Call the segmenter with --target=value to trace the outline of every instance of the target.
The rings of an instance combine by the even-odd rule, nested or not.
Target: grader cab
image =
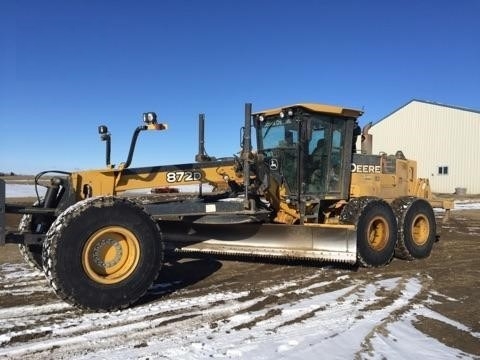
[[[395,256],[410,260],[430,255],[436,235],[435,219],[431,204],[449,209],[451,203],[432,200],[427,180],[417,179],[415,162],[407,159],[400,153],[394,156],[357,154],[355,143],[361,133],[356,120],[363,113],[358,110],[319,104],[298,104],[252,113],[251,104],[246,104],[241,153],[228,158],[216,159],[206,155],[203,136],[204,116],[199,119],[199,150],[194,163],[131,168],[136,141],[142,130],[166,130],[166,125],[158,123],[154,113],[145,113],[143,125],[135,128],[127,161],[115,167],[110,161],[110,134],[105,126],[98,127],[101,139],[106,142],[106,165],[104,169],[52,174],[45,196],[29,207],[5,203],[5,184],[0,180],[0,244],[17,243],[27,260],[44,271],[55,292],[66,301],[80,307],[96,310],[112,310],[128,306],[142,296],[157,276],[167,256],[208,254],[358,263],[364,266],[386,265]],[[159,191],[150,194],[132,195],[127,190],[150,188],[161,189],[199,183],[198,193]],[[5,227],[5,213],[24,214],[19,229],[15,231]],[[252,149],[252,126],[256,137],[257,149]],[[209,184],[213,192],[203,191],[202,184]],[[37,175],[37,181],[50,172]]]
[[[254,121],[257,137],[258,153],[263,160],[257,164],[259,174],[268,198],[277,205],[276,222],[291,224],[318,223],[323,221],[323,209],[335,201],[348,199],[350,195],[350,182],[352,151],[358,132],[357,118],[361,115],[361,111],[317,104],[301,104],[274,109],[254,114]]]

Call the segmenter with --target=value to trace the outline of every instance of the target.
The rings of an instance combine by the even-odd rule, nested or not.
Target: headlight
[[[107,126],[103,125],[100,125],[98,128],[98,133],[101,135],[106,134],[108,133],[108,129]]]

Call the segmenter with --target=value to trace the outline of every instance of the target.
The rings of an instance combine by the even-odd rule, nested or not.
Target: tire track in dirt
[[[169,332],[164,327],[174,324],[176,329],[184,322],[190,327],[199,326],[206,322],[213,324],[233,313],[249,313],[249,309],[266,307],[265,300],[274,293],[287,290],[291,293],[301,293],[302,284],[292,281],[264,289],[260,292],[248,291],[231,293],[225,292],[217,293],[208,289],[183,291],[184,298],[176,293],[173,299],[133,308],[121,312],[105,314],[93,314],[83,313],[57,300],[43,305],[35,305],[15,306],[0,310],[0,324],[4,331],[0,336],[1,345],[0,356],[5,355],[22,357],[26,354],[42,357],[45,353],[67,345],[70,352],[74,352],[78,344],[82,344],[89,339],[99,342],[107,338],[109,343],[119,343],[128,333],[130,342],[136,338],[142,339]],[[22,293],[17,290],[25,287],[23,283],[16,287],[16,279],[28,277],[32,278],[25,290],[34,294],[36,289],[45,289],[45,281],[39,273],[31,271],[23,265],[6,265],[1,268],[3,276],[0,286],[11,293],[12,297],[17,297]],[[161,289],[168,289],[170,284],[157,283],[153,291],[157,292]],[[303,279],[304,284],[315,281],[316,275]],[[211,295],[199,295],[195,292],[207,293]],[[48,295],[48,287],[44,292]],[[77,351],[82,351],[79,345]]]
[[[399,335],[391,331],[399,324],[412,325],[419,317],[445,323],[476,338],[480,337],[462,325],[439,316],[428,308],[429,303],[442,299],[441,294],[430,292],[430,278],[419,273],[406,276],[390,276],[377,273],[372,280],[367,273],[317,268],[292,268],[288,276],[277,266],[251,265],[228,263],[224,272],[220,271],[199,285],[183,284],[174,277],[158,281],[147,296],[148,300],[130,309],[109,313],[89,313],[78,310],[56,299],[51,293],[42,275],[21,264],[0,264],[0,291],[9,292],[11,297],[5,303],[3,296],[0,301],[0,358],[18,359],[67,358],[119,358],[158,357],[172,358],[223,356],[251,358],[252,354],[268,352],[283,355],[308,356],[308,351],[331,352],[346,358],[362,358],[367,354],[379,354],[379,342],[394,342]],[[265,271],[262,278],[254,283],[248,280],[259,268]],[[440,343],[439,349],[445,352],[445,346]],[[463,353],[453,351],[461,358]],[[350,344],[343,348],[338,344]],[[24,294],[30,294],[27,300]]]

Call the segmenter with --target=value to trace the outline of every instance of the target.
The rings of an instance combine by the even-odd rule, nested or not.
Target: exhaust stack
[[[200,115],[199,113],[199,135],[198,139],[199,143],[198,153],[195,157],[195,161],[198,162],[202,162],[211,161],[212,159],[206,154],[205,145],[204,133],[205,123],[205,114],[201,113]]]
[[[362,131],[361,142],[361,153],[364,154],[371,155],[372,153],[372,145],[373,139],[372,134],[368,133],[371,127],[372,127],[372,123],[371,122],[364,126],[364,127]]]

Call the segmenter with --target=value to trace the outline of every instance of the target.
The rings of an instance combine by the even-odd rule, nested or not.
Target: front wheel
[[[43,260],[45,273],[56,293],[67,302],[86,309],[109,311],[126,307],[140,298],[154,281],[162,265],[164,252],[160,231],[156,222],[137,205],[127,200],[110,197],[103,197],[79,202],[68,209],[52,224],[43,247]]]
[[[43,268],[42,263],[42,246],[35,244],[23,245],[25,244],[19,244],[19,250],[25,262],[34,270],[42,271]]]
[[[390,262],[393,256],[395,247],[397,231],[397,223],[392,208],[383,200],[378,199],[369,201],[362,209],[357,223],[357,258],[360,264],[367,267],[375,267],[384,265]]]

